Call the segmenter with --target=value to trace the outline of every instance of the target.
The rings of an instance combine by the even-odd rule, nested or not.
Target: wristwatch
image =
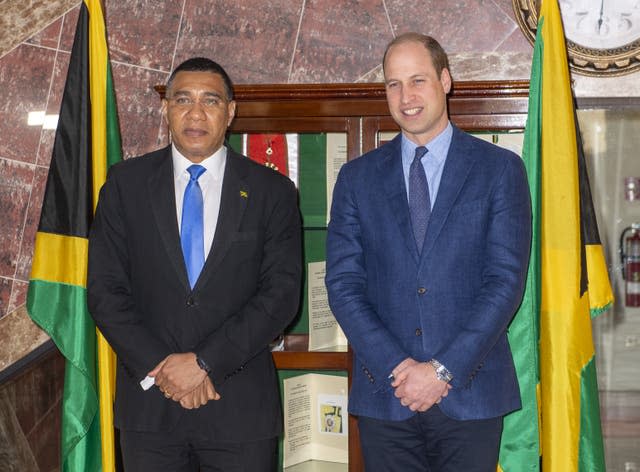
[[[442,381],[449,383],[453,378],[453,374],[443,365],[435,359],[432,359],[428,362],[434,367],[437,378]]]
[[[202,358],[198,356],[196,356],[196,361],[199,367],[203,370],[208,374],[212,373],[210,368]]]

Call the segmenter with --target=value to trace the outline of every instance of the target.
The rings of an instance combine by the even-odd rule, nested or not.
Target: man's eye
[[[206,107],[213,107],[219,104],[219,100],[215,98],[208,98],[210,99],[206,99],[202,100],[202,104]]]
[[[177,97],[179,98],[175,98],[175,100],[176,104],[181,105],[188,105],[192,103],[192,102],[189,98],[183,97]]]

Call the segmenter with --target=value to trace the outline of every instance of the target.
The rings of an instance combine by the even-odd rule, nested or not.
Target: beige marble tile
[[[31,45],[23,44],[2,58],[0,62],[0,88],[2,95],[0,104],[0,157],[24,162],[35,163],[36,155],[42,127],[28,125],[29,112],[40,112],[46,110],[46,103],[54,67],[55,51]]]
[[[171,68],[172,55],[179,30],[183,1],[168,2],[159,2],[155,0],[106,0],[105,5],[111,60],[168,72]],[[162,3],[162,7],[158,8],[158,3]]]
[[[571,74],[574,81],[574,89],[577,97],[640,97],[640,72],[636,72],[631,74],[614,77],[592,77],[575,74]]]
[[[393,32],[389,23],[383,3],[379,0],[346,1],[340,0],[307,0],[305,6],[290,79],[293,83],[352,82],[380,64],[386,44],[393,38]]]
[[[390,20],[396,34],[412,31],[428,34],[436,38],[449,53],[462,53],[470,50],[483,53],[494,51],[513,31],[517,25],[513,12],[492,1],[478,0],[460,0],[453,2],[444,2],[437,0],[426,0],[422,1],[408,0],[385,0]]]
[[[1,319],[0,320],[0,372],[31,352],[49,339],[49,336],[31,321],[24,305]]]
[[[118,118],[121,134],[123,154],[124,158],[137,156],[157,149],[158,135],[162,123],[160,98],[153,86],[159,84],[164,84],[168,77],[168,73],[160,72],[122,64],[113,64],[113,78],[117,95]]]
[[[64,14],[68,10],[78,4],[78,0],[5,0],[0,3],[0,58],[22,42],[35,35]]]
[[[10,278],[15,277],[16,267],[25,218],[31,192],[35,170],[35,166],[17,161],[0,158],[0,211],[2,215],[2,223],[0,227],[0,276]]]
[[[235,83],[286,83],[299,25],[303,0],[186,0],[174,62],[174,67],[189,57],[198,56],[209,57],[222,65]]]

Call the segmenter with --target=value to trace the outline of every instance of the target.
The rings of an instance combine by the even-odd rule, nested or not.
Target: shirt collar
[[[207,175],[216,178],[221,177],[224,167],[226,161],[227,149],[225,146],[221,146],[216,152],[198,164],[201,165],[208,171],[202,176]],[[172,143],[172,157],[174,173],[174,179],[177,179],[181,177],[193,163],[183,155],[179,151]]]
[[[451,123],[449,121],[447,127],[433,139],[425,145],[428,150],[430,155],[433,155],[432,160],[439,162],[445,160],[452,140],[453,130]],[[402,133],[401,138],[402,159],[404,165],[410,165],[414,158],[415,150],[418,146],[403,134]]]

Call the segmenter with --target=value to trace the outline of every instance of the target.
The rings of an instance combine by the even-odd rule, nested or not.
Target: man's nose
[[[403,85],[400,90],[400,97],[401,103],[409,103],[412,99],[414,94],[410,88],[411,87],[405,86]]]
[[[200,119],[205,116],[205,112],[203,106],[199,100],[195,100],[190,106],[188,112],[188,116],[191,118],[196,119]]]

